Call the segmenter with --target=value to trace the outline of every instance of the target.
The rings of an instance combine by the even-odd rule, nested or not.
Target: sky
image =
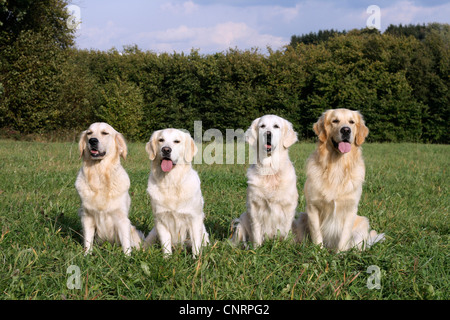
[[[242,50],[257,48],[263,51],[268,47],[277,50],[288,44],[292,35],[299,35],[326,29],[347,30],[365,28],[368,22],[383,31],[391,24],[426,24],[431,22],[450,23],[450,1],[431,0],[292,0],[171,0],[69,0],[73,15],[81,22],[76,32],[76,46],[81,49],[109,50],[113,47],[120,51],[126,46],[137,45],[141,50],[159,53],[168,52],[189,53],[193,48],[204,54],[209,54],[226,51],[230,48]],[[379,11],[367,10],[372,5],[378,6]]]

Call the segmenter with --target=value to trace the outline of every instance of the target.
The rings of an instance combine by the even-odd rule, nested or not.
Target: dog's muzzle
[[[340,130],[341,137],[341,141],[340,142],[336,142],[333,138],[331,139],[334,147],[342,154],[344,154],[350,152],[351,148],[350,138],[351,134],[351,129],[348,127],[342,127]]]
[[[351,133],[351,129],[348,127],[342,127],[340,130],[342,140],[344,141],[345,140],[349,140],[350,138]]]
[[[167,173],[171,171],[175,165],[172,160],[171,157],[171,153],[172,149],[169,147],[165,147],[161,148],[161,150],[162,155],[161,166],[162,171]]]
[[[272,150],[272,144],[271,139],[272,141],[272,133],[269,131],[267,131],[264,135],[266,140],[266,144],[264,145],[267,152],[270,153]]]
[[[89,149],[91,157],[95,159],[96,158],[100,158],[106,155],[106,152],[100,152],[98,147],[99,141],[97,138],[90,138],[88,142],[89,142]]]

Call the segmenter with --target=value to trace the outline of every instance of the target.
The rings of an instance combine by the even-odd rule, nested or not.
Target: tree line
[[[369,141],[405,141],[443,143],[449,143],[449,59],[450,25],[435,23],[425,25],[389,26],[384,33],[368,29],[345,31],[325,30],[291,38],[291,44],[280,50],[268,49],[268,53],[261,53],[258,49],[246,50],[233,49],[213,54],[201,55],[197,49],[187,53],[157,53],[132,46],[107,51],[83,50],[74,48],[74,33],[66,25],[65,2],[58,0],[23,1],[14,6],[0,1],[0,128],[25,134],[85,129],[88,124],[95,121],[106,121],[131,140],[146,140],[153,130],[167,127],[184,128],[193,133],[194,121],[202,121],[203,129],[247,128],[253,119],[266,113],[273,113],[292,121],[300,139],[313,139],[312,125],[325,109],[342,107],[361,111],[370,130]]]

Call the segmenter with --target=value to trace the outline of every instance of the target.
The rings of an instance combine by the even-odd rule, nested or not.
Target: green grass
[[[245,211],[246,179],[246,165],[195,165],[202,182],[202,190],[205,201],[205,224],[210,234],[211,244],[197,260],[192,258],[190,253],[178,248],[171,257],[165,259],[158,246],[143,251],[133,252],[130,258],[123,255],[120,247],[107,244],[95,246],[93,255],[85,257],[83,253],[80,221],[77,212],[80,202],[73,184],[80,164],[75,143],[37,143],[0,140],[0,299],[294,299],[449,299],[450,286],[449,271],[449,168],[450,146],[411,144],[365,144],[363,152],[366,164],[366,180],[358,214],[369,217],[373,229],[386,233],[388,239],[365,252],[351,251],[337,254],[315,246],[309,241],[299,245],[289,241],[269,241],[255,251],[232,247],[229,243],[231,221]],[[132,206],[130,216],[132,223],[147,234],[153,225],[149,196],[145,193],[150,165],[142,143],[129,143],[129,157],[123,164],[131,179]],[[298,210],[303,210],[305,205],[302,189],[305,179],[305,159],[314,148],[314,144],[300,143],[292,147],[290,154],[296,168],[300,196]],[[66,271],[72,265],[78,266],[81,273],[81,289],[69,289],[67,283],[71,274]],[[371,276],[366,270],[373,264],[381,269],[380,289],[368,289],[367,283]]]

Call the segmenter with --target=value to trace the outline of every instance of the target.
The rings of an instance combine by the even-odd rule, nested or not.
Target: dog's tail
[[[231,240],[234,245],[238,245],[241,242],[245,242],[248,240],[248,236],[245,228],[240,218],[239,218],[232,220],[231,230],[232,228],[232,235]]]
[[[135,248],[140,248],[141,246],[141,244],[144,239],[144,234],[133,226],[131,226],[131,246]]]
[[[209,236],[208,231],[207,233],[205,225],[203,225],[202,238],[202,245],[208,245],[210,243]]]
[[[369,248],[375,244],[375,243],[384,241],[385,239],[385,234],[383,233],[378,234],[375,230],[371,230],[369,234],[369,236],[366,243],[366,247]]]
[[[152,245],[156,243],[158,239],[156,230],[154,227],[147,236],[144,241],[144,248],[147,248]]]
[[[296,242],[301,243],[305,238],[308,232],[308,217],[306,213],[304,212],[299,212],[297,218],[293,220],[292,225],[292,231],[295,237],[296,238],[294,238]]]

